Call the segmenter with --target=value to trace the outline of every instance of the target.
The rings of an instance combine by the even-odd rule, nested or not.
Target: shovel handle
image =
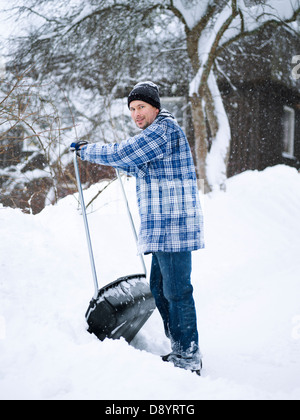
[[[117,177],[120,183],[122,193],[127,210],[128,215],[132,229],[136,243],[137,245],[138,243],[138,238],[134,222],[130,209],[127,197],[123,183],[118,169],[116,169],[116,171]],[[140,257],[141,261],[144,271],[145,276],[147,277],[147,271],[145,261],[142,254],[140,254]]]
[[[98,295],[98,290],[99,290],[97,277],[94,258],[89,227],[87,218],[86,209],[80,176],[79,171],[77,157],[77,152],[75,151],[73,156],[74,164],[75,171],[79,194],[80,202],[83,216],[86,235],[87,242],[88,246],[90,260],[95,290],[94,299],[96,299]]]

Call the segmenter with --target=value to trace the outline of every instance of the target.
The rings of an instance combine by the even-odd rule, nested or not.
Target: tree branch
[[[183,23],[185,30],[187,38],[187,46],[188,54],[192,64],[194,70],[196,73],[200,65],[198,50],[198,43],[199,37],[202,32],[206,27],[209,21],[214,14],[217,8],[217,4],[209,5],[206,12],[194,28],[190,29],[188,26],[186,21],[183,15],[174,5],[174,0],[170,0],[170,5],[166,7]]]
[[[228,47],[234,43],[249,36],[255,35],[260,32],[260,31],[269,27],[282,27],[284,26],[289,27],[288,24],[296,21],[300,13],[300,6],[294,13],[292,17],[284,21],[283,20],[273,19],[266,22],[259,26],[253,30],[249,31],[245,31],[244,16],[240,9],[239,14],[241,18],[241,32],[236,36],[226,42],[220,47],[218,49],[215,56],[218,56]],[[274,15],[269,14],[269,15],[274,17]]]
[[[211,48],[207,62],[205,65],[200,84],[200,90],[204,88],[205,89],[209,75],[214,64],[215,60],[218,55],[218,48],[221,40],[223,36],[226,31],[230,26],[233,21],[237,16],[239,12],[237,8],[237,1],[233,0],[232,5],[232,13],[230,16],[224,23],[221,27],[216,36],[213,44]]]
[[[46,21],[50,23],[54,23],[59,24],[60,22],[58,20],[54,19],[47,18],[46,16],[39,13],[30,7],[24,6],[23,6],[19,9],[22,14],[23,11],[27,11],[40,17]]]
[[[73,29],[79,26],[84,22],[98,15],[105,15],[107,12],[112,13],[113,10],[125,10],[131,13],[137,13],[137,9],[136,6],[132,6],[128,4],[117,3],[112,6],[107,7],[94,10],[93,12],[85,16],[77,22],[75,23],[67,30],[65,34],[66,34],[70,33]],[[143,12],[142,9],[138,10],[140,12],[144,15],[142,20],[147,16],[153,11],[157,9],[159,9],[163,6],[161,4],[157,4],[150,7],[145,8]]]

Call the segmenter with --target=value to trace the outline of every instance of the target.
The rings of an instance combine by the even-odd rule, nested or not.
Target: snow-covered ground
[[[159,355],[169,351],[169,345],[164,336],[160,318],[157,310],[130,346],[124,341],[107,340],[102,343],[86,332],[84,315],[93,293],[93,285],[82,219],[75,196],[64,198],[57,206],[47,207],[39,216],[26,215],[17,210],[0,207],[0,399],[66,399],[135,400],[170,399],[174,400],[229,399],[300,399],[300,217],[300,176],[294,168],[278,166],[261,172],[247,172],[227,181],[227,192],[215,192],[202,198],[205,215],[207,249],[194,253],[193,282],[198,313],[201,347],[204,358],[204,369],[202,378],[162,362]],[[118,184],[114,182],[95,202],[89,219],[100,287],[121,276],[140,272],[141,268]],[[138,218],[135,205],[134,179],[124,182],[138,224]],[[98,191],[99,185],[86,192],[86,197],[92,197]],[[149,255],[145,260],[149,268],[152,259]]]

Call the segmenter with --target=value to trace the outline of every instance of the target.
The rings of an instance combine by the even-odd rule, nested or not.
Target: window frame
[[[282,151],[282,156],[286,158],[295,158],[295,128],[296,114],[294,109],[288,106],[284,106],[283,123],[283,128]]]

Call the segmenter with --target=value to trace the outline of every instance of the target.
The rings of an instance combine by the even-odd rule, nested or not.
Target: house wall
[[[273,84],[266,81],[265,83],[242,84],[235,90],[223,87],[224,100],[230,123],[232,136],[228,173],[229,177],[240,173],[247,170],[262,170],[269,166],[273,166],[279,164],[287,164],[295,167],[300,168],[300,98],[289,90],[283,88],[279,85]],[[289,106],[295,110],[295,128],[294,151],[294,158],[287,158],[282,155],[283,149],[283,135],[284,131],[283,127],[284,107]]]

